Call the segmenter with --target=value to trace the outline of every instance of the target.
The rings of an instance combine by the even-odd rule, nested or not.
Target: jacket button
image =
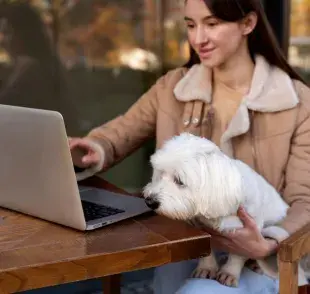
[[[183,122],[185,126],[188,126],[190,122],[189,120],[184,120]]]
[[[194,124],[198,124],[199,120],[198,118],[194,118],[193,120],[192,118],[192,123]]]

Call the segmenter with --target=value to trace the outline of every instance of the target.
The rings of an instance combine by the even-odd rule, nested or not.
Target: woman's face
[[[205,66],[210,68],[219,67],[228,62],[233,57],[237,55],[240,50],[246,48],[247,44],[247,36],[255,27],[251,21],[245,20],[238,22],[225,22],[215,17],[207,7],[203,0],[187,0],[185,6],[185,20],[187,25],[188,39],[190,44],[198,55],[201,61]]]

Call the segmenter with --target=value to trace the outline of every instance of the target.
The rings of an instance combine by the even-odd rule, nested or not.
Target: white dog
[[[273,187],[261,176],[243,162],[228,157],[213,143],[206,139],[185,133],[170,140],[150,158],[153,169],[153,179],[144,189],[145,202],[158,213],[174,219],[182,220],[191,222],[198,219],[200,223],[203,223],[219,231],[230,231],[244,226],[236,214],[238,209],[241,205],[254,219],[258,227],[265,236],[272,231],[281,228],[274,226],[286,216],[288,206]],[[219,269],[213,253],[210,256],[200,259],[197,269],[193,273],[194,277],[207,278],[216,278],[220,283],[230,286],[237,286],[246,258],[230,254],[227,262]],[[265,273],[269,270],[263,260],[257,262]],[[275,272],[269,274],[274,276]]]

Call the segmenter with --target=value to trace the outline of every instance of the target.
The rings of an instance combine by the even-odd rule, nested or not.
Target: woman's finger
[[[69,145],[71,150],[78,147],[79,148],[84,149],[88,151],[92,150],[92,149],[88,142],[81,139],[76,139],[69,141]]]
[[[238,217],[239,217],[242,222],[244,226],[244,228],[248,228],[255,229],[257,230],[257,226],[253,218],[247,213],[243,207],[240,207],[237,212]]]
[[[82,160],[83,164],[90,165],[97,164],[100,160],[99,155],[96,153],[90,153],[92,154],[88,154],[84,156],[83,156]]]

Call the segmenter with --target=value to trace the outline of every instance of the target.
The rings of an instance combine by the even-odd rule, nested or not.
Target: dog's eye
[[[179,186],[184,187],[185,185],[180,179],[179,177],[174,177],[174,183],[178,185]]]

